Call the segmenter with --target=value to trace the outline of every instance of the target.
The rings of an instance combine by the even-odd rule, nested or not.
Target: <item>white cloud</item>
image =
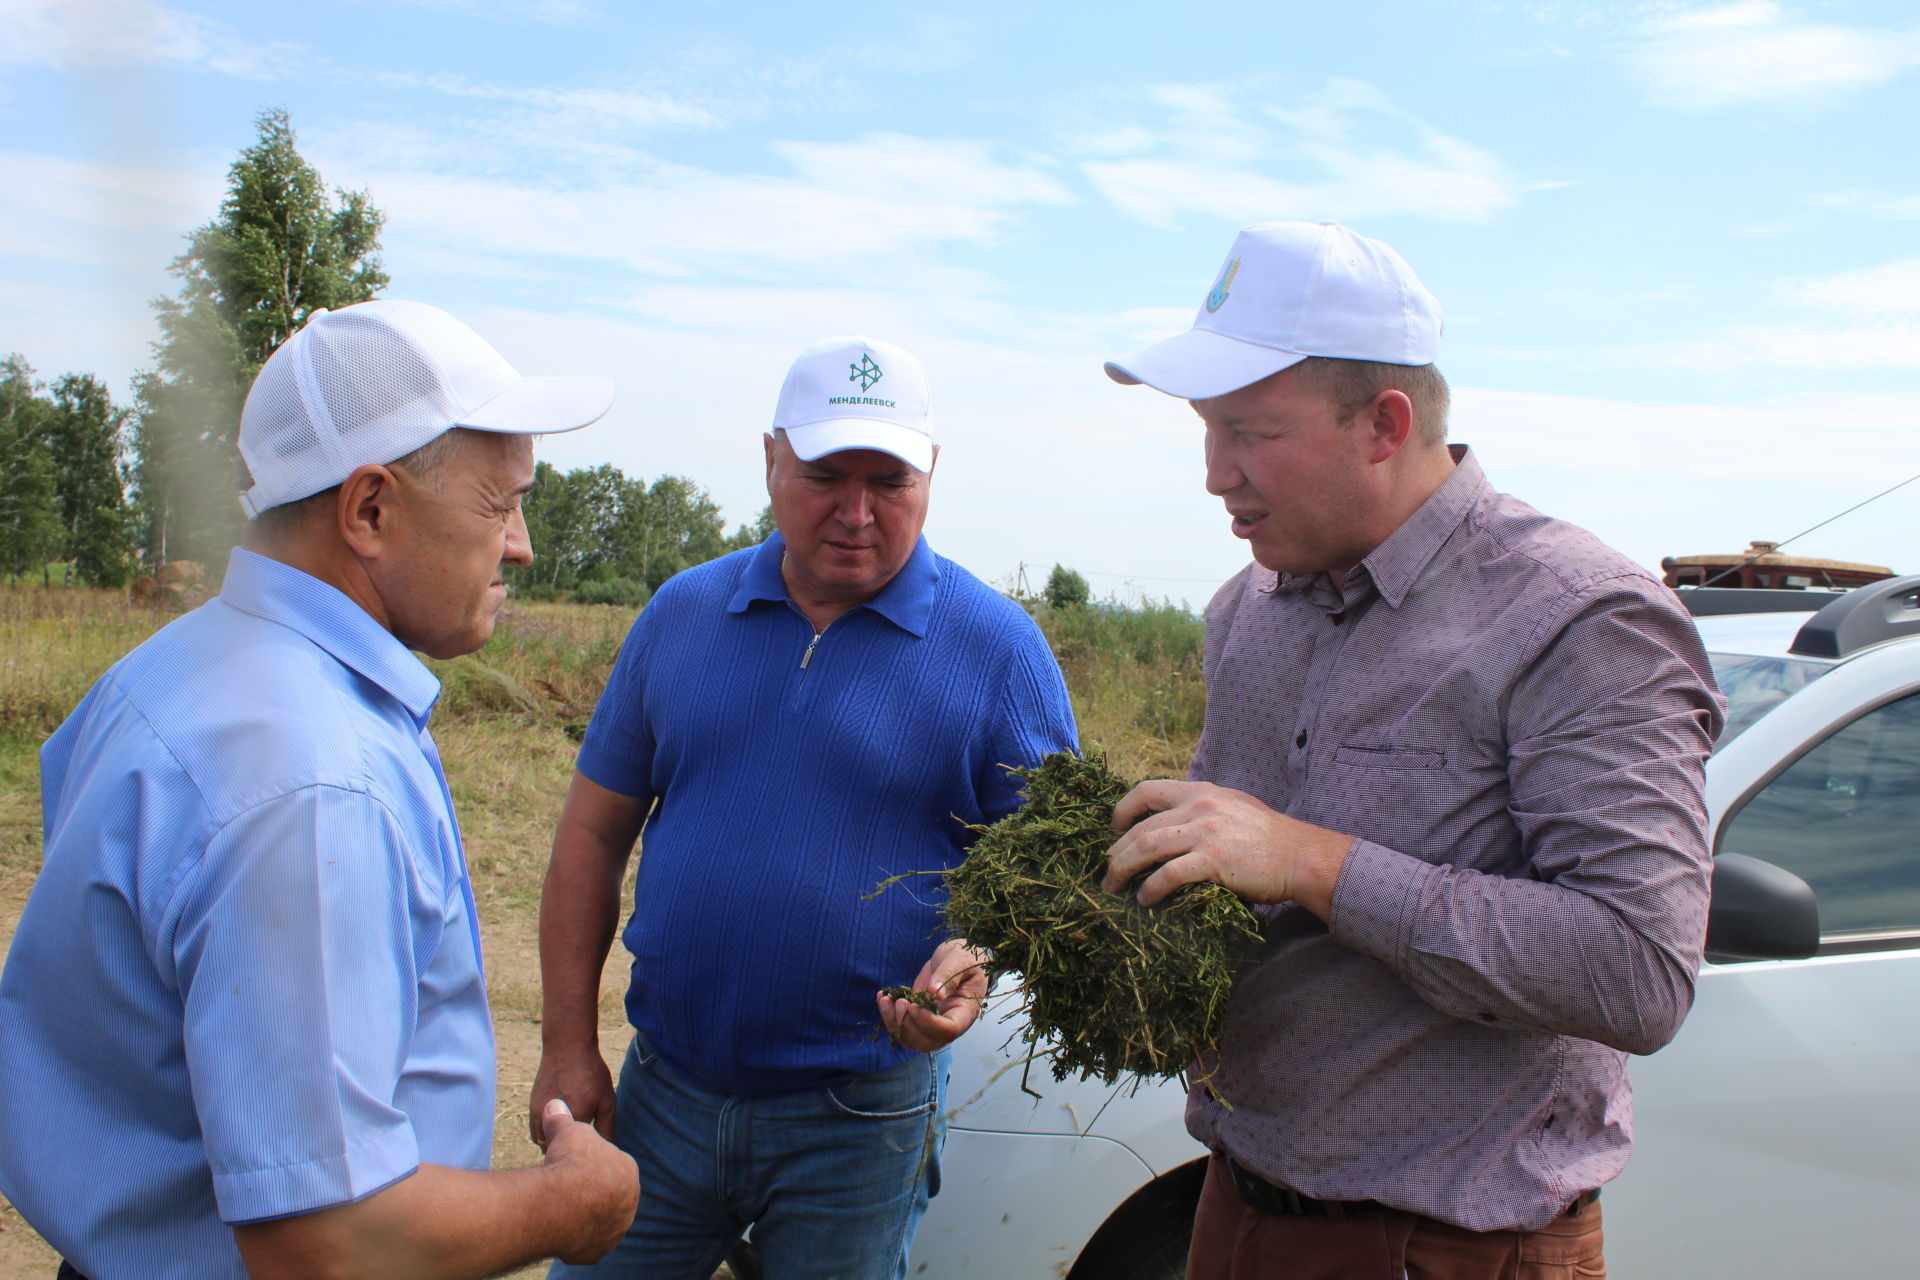
[[[1753,538],[1783,540],[1920,470],[1920,394],[1809,393],[1748,405],[1670,404],[1545,395],[1463,387],[1455,389],[1452,435],[1473,444],[1493,483],[1548,513],[1584,526],[1651,569],[1665,556],[1738,550]],[[1902,491],[1794,544],[1802,553],[1920,568],[1920,522],[1913,519],[1914,500]]]
[[[1773,0],[1737,0],[1729,4],[1671,14],[1650,20],[1629,55],[1629,67],[1655,98],[1682,107],[1703,107],[1821,97],[1875,86],[1920,63],[1920,28],[1882,29],[1825,24],[1798,19]]]
[[[395,86],[424,88],[450,96],[508,103],[540,112],[550,127],[558,119],[579,125],[590,121],[598,129],[625,133],[635,129],[661,126],[708,127],[720,122],[713,113],[659,91],[587,87],[520,86],[478,82],[454,73],[380,73],[370,78]]]
[[[905,274],[899,284],[924,283],[929,273],[951,282],[954,270],[931,267],[918,256],[935,246],[991,243],[1021,206],[1062,203],[1073,198],[1053,177],[1031,163],[1002,161],[985,144],[880,133],[847,143],[774,143],[771,148],[791,166],[790,174],[729,174],[648,160],[635,161],[639,174],[572,186],[437,173],[418,167],[388,171],[327,161],[327,173],[356,171],[388,215],[395,251],[411,236],[430,239],[444,248],[503,257],[588,260],[669,278],[703,272],[781,280],[829,275],[855,264],[889,263]]]
[[[597,16],[595,6],[585,0],[376,0],[382,4],[398,4],[404,7],[449,13],[502,22],[530,22],[559,25],[579,25]]]
[[[1821,311],[1849,316],[1900,317],[1920,321],[1920,256],[1809,281],[1788,287],[1784,292],[1791,301]]]
[[[10,194],[0,205],[0,257],[59,261],[117,269],[163,268],[183,247],[182,236],[207,219],[218,202],[219,172],[159,166],[115,166],[17,151],[0,151],[0,189]]]
[[[195,66],[243,79],[276,79],[308,59],[298,45],[254,42],[222,22],[146,0],[0,0],[0,24],[7,32],[0,44],[0,64],[44,65],[67,71],[145,66]]]
[[[1920,219],[1920,194],[1897,195],[1872,189],[1855,189],[1816,196],[1810,202],[1815,208],[1894,221]]]
[[[1285,217],[1356,219],[1408,213],[1447,220],[1481,221],[1515,202],[1529,186],[1516,180],[1493,154],[1441,132],[1398,108],[1371,85],[1340,79],[1294,107],[1263,103],[1258,89],[1176,85],[1159,87],[1147,96],[1154,119],[1111,127],[1074,140],[1080,153],[1095,155],[1080,166],[1091,182],[1120,209],[1154,226],[1173,227],[1185,213],[1202,213],[1243,221]]]
[[[1603,363],[1673,368],[1712,373],[1728,373],[1751,369],[1829,373],[1920,370],[1920,258],[1910,258],[1828,276],[1785,282],[1775,288],[1777,318],[1751,319],[1694,337],[1648,345],[1615,348],[1597,353]]]

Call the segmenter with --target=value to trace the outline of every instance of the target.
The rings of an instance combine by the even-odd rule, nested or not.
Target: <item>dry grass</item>
[[[124,591],[73,589],[0,588],[0,737],[44,737],[61,721],[106,668],[168,621],[172,615],[129,606]]]
[[[1184,777],[1198,738],[1204,706],[1204,685],[1201,673],[1202,622],[1179,607],[1166,603],[1124,607],[1110,603],[1057,610],[1031,605],[1067,680],[1083,743],[1101,743],[1115,772],[1132,778]]]
[[[496,1166],[521,1167],[539,1158],[525,1136],[524,1113],[538,1049],[537,911],[552,827],[566,789],[580,733],[603,687],[632,616],[615,606],[518,604],[503,612],[493,640],[475,656],[433,665],[445,688],[433,724],[457,806],[482,923],[500,1059]],[[166,622],[169,615],[129,606],[121,592],[0,588],[0,948],[8,942],[40,863],[37,748],[108,666]],[[1177,610],[1095,609],[1038,617],[1063,666],[1084,739],[1106,744],[1116,770],[1135,776],[1184,776],[1199,724],[1198,622]],[[0,1274],[51,1272],[51,1253],[0,1200]],[[616,944],[603,982],[602,1041],[611,1057],[624,1050],[624,952]]]

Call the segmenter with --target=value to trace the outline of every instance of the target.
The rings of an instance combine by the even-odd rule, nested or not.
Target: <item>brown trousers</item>
[[[1196,1215],[1187,1280],[1605,1280],[1600,1204],[1596,1201],[1535,1231],[1472,1231],[1408,1212],[1388,1208],[1345,1217],[1266,1214],[1240,1201],[1222,1159],[1211,1158]]]

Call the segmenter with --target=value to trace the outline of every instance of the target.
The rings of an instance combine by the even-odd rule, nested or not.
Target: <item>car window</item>
[[[1797,874],[1816,891],[1824,935],[1920,929],[1920,696],[1915,694],[1865,714],[1819,742],[1758,793],[1726,825],[1718,848],[1766,859]]]
[[[1714,745],[1716,750],[1737,737],[1774,706],[1831,669],[1831,664],[1779,657],[1713,653],[1709,657],[1716,681],[1728,704],[1725,727]]]

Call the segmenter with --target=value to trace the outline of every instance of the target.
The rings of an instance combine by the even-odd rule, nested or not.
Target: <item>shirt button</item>
[[[1296,748],[1304,748],[1307,741],[1307,736],[1303,731],[1296,736],[1295,742]]]

